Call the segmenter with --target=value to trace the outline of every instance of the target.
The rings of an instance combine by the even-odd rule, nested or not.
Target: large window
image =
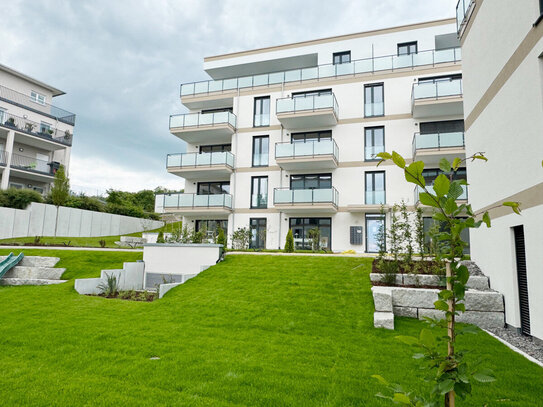
[[[231,152],[231,144],[222,144],[220,145],[212,145],[200,146],[199,148],[199,152],[202,153],[226,152]]]
[[[330,95],[332,94],[332,89],[324,89],[322,90],[317,90],[302,92],[293,92],[292,94],[292,98],[305,97],[317,96]]]
[[[382,82],[378,84],[373,84],[365,85],[365,117],[380,116],[384,116],[384,86]]]
[[[308,142],[319,141],[332,140],[332,133],[331,129],[326,131],[310,132],[299,133],[295,133],[291,134],[291,143],[302,142]]]
[[[252,177],[251,184],[251,208],[267,208],[268,196],[268,176],[258,176],[256,177]]]
[[[375,253],[379,252],[380,244],[385,244],[386,229],[385,218],[382,214],[366,214],[365,222],[366,224],[366,252],[371,253]]]
[[[398,56],[415,54],[418,52],[418,48],[417,43],[415,40],[414,42],[410,42],[398,44],[397,46],[398,52]]]
[[[443,173],[444,172],[439,169],[424,169],[422,173],[422,175],[424,178],[427,185],[433,185],[434,181],[437,177],[439,175]],[[467,179],[467,173],[465,168],[460,168],[455,172],[453,174],[453,180]]]
[[[385,181],[385,171],[381,172],[366,172],[365,177],[365,203],[368,205],[376,205],[385,204],[386,200]]]
[[[220,182],[199,182],[197,188],[197,195],[209,195],[226,194],[230,194],[230,183],[226,181]]]
[[[253,249],[266,249],[266,225],[267,221],[266,218],[251,218],[250,221],[251,241],[250,239],[249,247]]]
[[[303,175],[291,175],[290,182],[290,189],[294,190],[301,189],[328,189],[332,188],[332,174],[311,174],[307,175],[305,174]]]
[[[379,127],[371,127],[365,128],[365,161],[379,160],[377,154],[385,151],[384,129],[383,125]]]
[[[254,120],[253,127],[269,126],[270,122],[270,97],[268,96],[266,97],[258,97],[254,99]]]
[[[252,166],[257,167],[268,166],[269,148],[269,136],[253,136]]]
[[[295,248],[297,250],[312,250],[312,236],[310,236],[310,231],[317,228],[320,232],[319,247],[326,250],[331,250],[331,218],[290,218],[289,220],[294,240]]]
[[[196,220],[195,224],[195,228],[197,232],[203,230],[205,230],[207,234],[207,238],[210,239],[214,238],[218,233],[219,228],[223,229],[226,236],[228,232],[228,220]]]
[[[448,121],[428,122],[424,122],[420,123],[420,134],[432,134],[445,133],[460,132],[464,132],[464,120],[450,120]]]
[[[351,62],[351,52],[349,51],[345,51],[341,52],[338,52],[333,54],[333,63],[334,65],[338,64],[349,63]]]

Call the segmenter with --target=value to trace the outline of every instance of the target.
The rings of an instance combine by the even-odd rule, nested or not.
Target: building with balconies
[[[296,247],[301,250],[311,248],[310,229],[320,229],[320,244],[323,249],[337,251],[352,249],[358,252],[377,252],[377,230],[388,221],[380,212],[403,200],[414,210],[416,203],[411,184],[406,183],[402,170],[389,163],[378,166],[378,152],[396,150],[410,161],[416,157],[424,160],[429,171],[438,171],[439,156],[444,154],[464,156],[461,68],[461,56],[454,19],[447,19],[209,57],[204,59],[204,68],[211,80],[181,84],[180,100],[189,113],[170,117],[170,132],[186,142],[186,152],[167,155],[167,171],[186,179],[185,194],[157,195],[156,210],[182,215],[186,226],[212,231],[225,227],[230,237],[237,228],[251,228],[251,248],[283,249],[287,230],[292,229]]]
[[[62,164],[68,172],[75,119],[74,114],[55,106],[50,103],[53,98],[64,94],[64,92],[5,66],[0,66],[0,189],[15,188],[21,189],[26,188],[35,190],[43,194],[48,193],[56,171]]]

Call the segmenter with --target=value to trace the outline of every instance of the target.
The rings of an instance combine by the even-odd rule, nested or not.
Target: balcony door
[[[332,177],[331,172],[327,174],[311,174],[295,175],[291,175],[290,184],[290,189],[294,190],[307,189],[328,189],[332,188]]]
[[[197,195],[209,195],[230,194],[230,182],[199,182],[197,189]]]
[[[319,249],[331,250],[331,218],[290,218],[289,220],[290,228],[292,231],[296,251],[297,250],[312,250],[313,241],[310,232],[313,229],[318,229],[320,233],[319,240]]]
[[[266,249],[266,232],[267,218],[251,218],[250,221],[251,238],[250,243],[250,248],[255,249]]]

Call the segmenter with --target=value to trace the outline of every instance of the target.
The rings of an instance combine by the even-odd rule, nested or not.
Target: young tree
[[[218,233],[216,241],[217,244],[222,244],[225,249],[226,247],[226,239],[224,231],[220,226],[218,229]]]
[[[293,253],[294,251],[294,242],[293,238],[292,231],[290,228],[287,233],[286,240],[284,248],[284,252],[287,253]]]
[[[51,200],[57,208],[56,213],[55,232],[55,236],[57,235],[58,215],[59,207],[65,204],[69,198],[70,194],[70,188],[69,179],[66,175],[64,166],[60,164],[60,166],[55,174],[54,179],[53,185],[50,192]]]

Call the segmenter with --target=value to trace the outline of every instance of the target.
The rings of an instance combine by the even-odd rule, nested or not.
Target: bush
[[[286,253],[293,253],[294,251],[294,242],[293,238],[292,231],[290,228],[289,230],[286,237],[286,241],[284,249],[285,254]]]
[[[27,189],[20,189],[10,188],[6,190],[0,191],[0,206],[18,209],[25,209],[30,203],[35,202],[43,203],[44,201],[43,197],[37,192],[33,190]]]
[[[233,232],[232,237],[232,245],[234,249],[243,250],[248,248],[249,247],[249,243],[251,236],[251,232],[249,228],[238,228],[237,230]]]
[[[164,234],[161,230],[158,234],[157,241],[157,243],[165,243]]]
[[[82,194],[78,196],[70,196],[66,202],[64,206],[75,208],[99,212],[104,212],[106,209],[105,205],[98,199],[94,197],[89,197]]]
[[[219,227],[218,230],[218,235],[216,240],[217,244],[221,244],[222,246],[226,248],[227,243],[226,241],[226,237],[223,229]]]

